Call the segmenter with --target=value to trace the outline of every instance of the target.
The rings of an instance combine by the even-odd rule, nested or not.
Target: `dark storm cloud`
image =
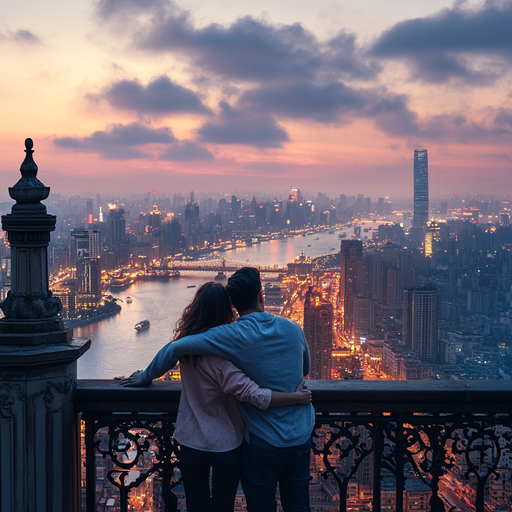
[[[499,110],[495,118],[495,122],[497,126],[505,127],[509,127],[512,128],[512,109],[502,109],[500,110]]]
[[[122,80],[114,83],[97,95],[87,95],[88,99],[97,100],[104,99],[113,107],[117,109],[137,112],[140,115],[162,115],[175,113],[208,114],[212,112],[204,105],[195,92],[172,81],[166,76],[161,76],[151,81],[145,86],[136,80]]]
[[[435,116],[425,119],[420,119],[416,113],[405,109],[395,108],[381,113],[375,119],[376,126],[382,131],[393,136],[404,136],[411,140],[416,140],[464,143],[475,141],[483,142],[484,141],[497,142],[507,140],[512,134],[511,127],[500,126],[495,117],[479,122],[469,120],[459,114],[446,114]]]
[[[321,85],[308,82],[254,88],[243,93],[234,107],[246,115],[250,112],[271,112],[281,117],[324,123],[341,124],[351,122],[358,118],[371,120],[379,130],[389,135],[421,138],[427,140],[438,140],[443,139],[461,142],[480,138],[501,137],[509,132],[512,125],[512,117],[509,111],[501,111],[494,117],[490,116],[485,124],[472,123],[458,113],[447,114],[423,119],[408,107],[408,96],[393,93],[381,88],[352,88],[340,82]]]
[[[214,159],[214,155],[205,148],[191,140],[184,140],[173,143],[168,150],[163,153],[158,159],[162,160],[179,161],[183,162],[190,161],[206,161]]]
[[[488,1],[479,9],[473,9],[457,6],[451,9],[446,9],[433,16],[408,20],[398,23],[380,35],[369,51],[369,56],[385,58],[406,59],[413,65],[413,78],[421,79],[428,82],[437,83],[445,82],[452,78],[462,78],[465,82],[475,85],[487,83],[495,78],[493,70],[475,70],[465,56],[483,56],[492,60],[501,59],[512,60],[512,2],[492,2]]]
[[[277,77],[312,78],[321,65],[321,60],[318,55],[318,43],[314,35],[303,28],[300,24],[288,25],[277,27],[248,16],[239,19],[227,27],[217,24],[212,24],[197,30],[193,25],[188,12],[182,12],[177,15],[173,13],[163,20],[153,25],[144,33],[140,35],[139,44],[141,48],[157,51],[174,51],[187,52],[197,65],[228,77],[246,80],[274,79]]]
[[[289,141],[288,135],[284,129],[278,125],[272,116],[265,112],[254,110],[230,107],[227,103],[221,102],[220,106],[221,112],[216,120],[203,124],[197,131],[199,139],[203,142],[208,142],[218,144],[235,144],[246,145],[262,149],[269,148],[277,148],[282,147],[282,143]]]
[[[118,124],[114,124],[104,131],[97,131],[87,137],[80,138],[68,137],[55,138],[53,141],[57,147],[90,153],[99,153],[103,158],[121,160],[143,158],[152,156],[136,147],[148,144],[168,144],[177,141],[170,129],[166,127],[158,128],[153,128],[137,123],[131,123],[126,125]]]
[[[320,42],[315,35],[300,24],[279,25],[249,16],[241,17],[228,26],[213,23],[201,28],[196,28],[188,11],[180,10],[170,3],[165,16],[154,17],[150,22],[144,24],[134,38],[136,48],[156,52],[178,52],[184,55],[201,69],[210,71],[230,79],[249,81],[257,81],[287,79],[313,79],[320,73],[335,73],[339,76],[353,76],[359,78],[372,78],[379,69],[374,63],[366,64],[359,55],[354,36],[343,32],[326,42]]]
[[[365,79],[371,79],[375,77],[381,69],[380,64],[375,60],[369,60],[364,58],[361,54],[356,44],[356,35],[342,31],[324,44],[325,49],[322,54],[325,68],[330,70],[336,75],[349,78],[349,77]]]
[[[364,118],[374,120],[379,128],[386,132],[394,135],[401,134],[409,134],[420,130],[417,115],[407,107],[407,96],[394,94],[382,89],[356,89],[339,82],[319,86],[310,82],[272,87],[262,87],[247,91],[239,98],[239,103],[245,110],[274,112],[279,115],[295,119],[301,119],[324,123],[342,123],[351,122],[356,118]]]
[[[273,87],[263,87],[250,90],[241,95],[239,104],[249,106],[256,111],[262,109],[287,117],[299,119],[308,119],[323,123],[342,122],[344,114],[361,112],[366,108],[367,100],[362,93],[339,82],[320,86],[310,82],[303,82],[289,85],[281,85]]]
[[[12,42],[20,44],[37,45],[42,44],[42,40],[35,34],[32,31],[19,29],[13,32],[9,31],[2,33],[0,31],[0,42]]]
[[[169,2],[165,0],[100,0],[96,2],[95,7],[96,15],[101,19],[108,20],[122,13],[131,13],[135,14],[155,11],[167,6]]]

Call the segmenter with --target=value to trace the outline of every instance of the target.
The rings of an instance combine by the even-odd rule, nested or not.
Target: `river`
[[[211,272],[195,273],[183,272],[179,278],[167,281],[138,282],[134,284],[128,289],[113,295],[123,300],[121,312],[117,315],[74,329],[75,337],[92,339],[91,348],[78,360],[78,378],[83,379],[108,378],[129,374],[136,369],[145,367],[161,347],[170,341],[175,324],[184,308],[192,299],[197,289],[188,286],[197,286],[214,278],[215,274]],[[251,246],[221,253],[221,256],[250,264],[278,265],[283,266],[290,262],[304,250],[307,255],[313,257],[338,251],[340,243],[337,235],[323,232],[304,237],[300,236],[279,240],[274,240]],[[141,332],[135,331],[134,324],[145,319],[151,320],[150,328]],[[131,304],[126,303],[126,296],[131,296],[133,300]],[[352,231],[346,230],[349,238]]]

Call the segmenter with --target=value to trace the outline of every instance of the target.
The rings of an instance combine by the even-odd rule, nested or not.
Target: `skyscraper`
[[[313,287],[310,287],[305,296],[304,307],[304,332],[311,358],[309,378],[314,379],[331,379],[331,363],[333,336],[333,305],[328,301],[324,300],[320,293],[313,291]]]
[[[356,297],[353,299],[354,307],[354,333],[359,336],[372,336],[374,332],[375,320],[375,304],[373,299],[368,297]]]
[[[98,305],[101,301],[101,233],[97,230],[88,230],[80,228],[71,231],[70,236],[70,257],[71,263],[76,269],[76,305],[83,308],[94,307]]]
[[[440,227],[438,223],[433,220],[428,224],[425,236],[425,256],[432,256],[434,249],[435,242],[439,242],[440,238]]]
[[[108,210],[107,220],[108,226],[108,234],[110,243],[118,243],[122,241],[126,240],[126,222],[124,217],[125,211],[117,207],[116,203],[109,203]]]
[[[438,355],[438,291],[436,286],[432,285],[426,285],[421,287],[405,288],[403,296],[403,340],[409,348],[416,352],[423,361],[436,362]]]
[[[365,263],[363,256],[363,245],[361,240],[341,240],[340,263],[340,303],[343,316],[342,323],[344,331],[349,335],[355,335],[354,312],[354,298],[366,295],[367,274]]]
[[[427,224],[429,212],[428,181],[428,154],[426,149],[418,149],[414,151],[414,207],[413,228],[425,228]]]

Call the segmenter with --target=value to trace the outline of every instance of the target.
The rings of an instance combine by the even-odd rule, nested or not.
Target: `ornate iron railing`
[[[332,483],[339,493],[339,505],[333,500],[339,510],[344,511],[359,502],[360,510],[383,511],[382,496],[386,496],[387,508],[399,512],[406,510],[405,501],[408,479],[421,484],[429,491],[425,510],[439,511],[456,509],[458,500],[465,500],[465,507],[481,512],[485,510],[486,484],[500,476],[500,465],[512,450],[512,383],[500,381],[469,382],[333,381],[310,381],[317,418],[312,438],[312,451],[323,479]],[[180,484],[178,447],[173,438],[173,428],[180,392],[180,383],[156,382],[149,388],[122,388],[117,381],[79,381],[74,397],[75,412],[80,413],[84,427],[82,460],[85,465],[85,490],[83,504],[87,512],[96,512],[101,495],[98,491],[97,460],[106,461],[100,480],[105,479],[118,490],[119,510],[127,512],[130,499],[139,500],[139,505],[153,505],[155,510],[178,511],[174,490]],[[455,496],[444,482],[456,470],[461,479],[468,482],[466,496]],[[348,483],[356,481],[370,489],[365,496],[350,496]],[[129,496],[152,479],[153,496]],[[394,482],[394,491],[382,486],[383,479]]]

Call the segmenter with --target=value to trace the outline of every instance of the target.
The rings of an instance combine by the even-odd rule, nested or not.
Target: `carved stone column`
[[[51,233],[55,228],[56,217],[48,214],[41,201],[47,198],[50,190],[37,179],[37,166],[32,157],[32,139],[26,139],[26,156],[20,170],[22,176],[15,186],[9,188],[9,194],[16,202],[10,214],[2,216],[2,228],[7,232],[11,250],[11,290],[0,306],[5,316],[0,321],[0,509],[6,512],[26,510],[41,512],[64,512],[78,509],[78,435],[71,404],[71,392],[76,387],[77,359],[90,347],[90,340],[72,338],[73,331],[66,329],[58,313],[63,309],[60,299],[52,297],[48,280],[47,249]]]

